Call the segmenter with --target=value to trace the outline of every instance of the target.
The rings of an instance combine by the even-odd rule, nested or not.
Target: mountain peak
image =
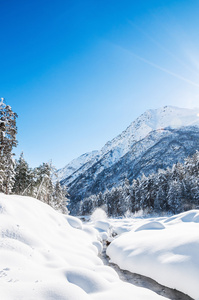
[[[105,144],[101,151],[104,154],[109,151],[113,148],[117,148],[118,156],[122,156],[128,152],[132,144],[133,143],[141,140],[147,136],[151,131],[157,130],[169,127],[175,129],[185,126],[192,126],[196,125],[199,126],[199,109],[192,109],[180,108],[173,106],[166,106],[156,109],[150,109],[146,111],[128,126],[126,130],[125,130],[115,138]]]
[[[60,181],[68,178],[67,183],[74,181],[80,174],[84,172],[89,168],[96,163],[101,160],[106,161],[102,167],[102,168],[106,168],[110,167],[118,161],[122,157],[127,153],[128,153],[134,144],[146,138],[151,132],[156,131],[161,131],[167,128],[175,129],[187,126],[199,126],[199,108],[195,109],[180,108],[173,106],[166,106],[155,109],[150,109],[146,111],[135,120],[120,134],[116,137],[110,141],[108,141],[100,151],[93,151],[89,153],[84,154],[77,158],[72,161],[62,169],[58,170],[57,174]],[[103,158],[106,157],[106,160]]]
[[[148,110],[139,117],[133,122],[130,124],[133,126],[137,123],[143,125],[143,123],[147,124],[151,129],[152,130],[157,130],[159,129],[168,127],[173,128],[179,128],[184,126],[188,126],[199,125],[199,108],[193,109],[181,108],[173,106],[165,106],[160,108],[154,109],[150,109]]]

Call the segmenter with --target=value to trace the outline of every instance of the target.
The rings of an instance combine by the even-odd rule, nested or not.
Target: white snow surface
[[[121,220],[114,220],[110,221],[114,232],[120,234],[112,242],[107,249],[107,254],[111,259],[112,262],[116,264],[122,269],[149,277],[163,285],[180,291],[197,300],[199,299],[199,289],[198,285],[199,281],[199,210],[193,210],[170,217],[145,219],[136,218],[132,219]],[[127,229],[122,231],[121,228]]]
[[[167,299],[147,289],[138,287],[120,280],[116,272],[111,268],[104,265],[98,255],[101,250],[99,234],[98,230],[91,226],[82,224],[80,220],[73,217],[60,214],[47,205],[33,198],[21,196],[7,196],[0,193],[0,299],[5,300],[81,300],[119,300],[123,299],[128,300],[137,299],[146,300],[154,300]],[[108,234],[110,227],[106,222],[98,222],[97,225],[101,231]],[[120,256],[121,258],[125,250],[122,250]],[[181,226],[179,222],[173,226]],[[192,235],[189,238],[193,244]],[[185,240],[184,239],[181,233],[181,240]],[[166,226],[171,227],[168,222]],[[187,261],[183,257],[182,261]],[[175,222],[172,219],[170,223]],[[168,258],[163,257],[164,260]]]
[[[179,128],[185,126],[199,126],[199,108],[192,109],[180,108],[172,106],[167,106],[157,109],[152,109],[148,110],[135,120],[131,123],[129,127],[116,137],[110,141],[107,142],[101,150],[88,153],[84,154],[71,162],[63,168],[57,171],[58,179],[60,181],[70,176],[67,180],[67,185],[71,182],[81,174],[85,171],[89,169],[93,164],[100,160],[109,153],[112,153],[107,158],[105,164],[102,168],[107,168],[111,166],[118,161],[121,157],[125,155],[135,143],[141,140],[146,137],[149,133],[153,131],[157,131],[161,133],[166,127],[175,128]]]

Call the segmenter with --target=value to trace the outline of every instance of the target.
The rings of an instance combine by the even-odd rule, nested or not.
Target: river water
[[[164,286],[158,283],[152,279],[138,274],[132,273],[128,271],[120,269],[116,264],[111,263],[109,258],[106,254],[106,251],[107,247],[105,243],[104,244],[103,250],[100,256],[104,264],[109,266],[113,268],[118,274],[121,280],[135,285],[141,287],[147,288],[153,291],[158,294],[163,296],[169,299],[176,300],[195,300],[190,297],[178,291]]]

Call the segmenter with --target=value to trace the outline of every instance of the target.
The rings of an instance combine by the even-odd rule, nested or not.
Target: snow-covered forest
[[[153,173],[147,177],[143,174],[141,178],[134,179],[131,185],[127,179],[120,187],[114,187],[110,190],[106,190],[104,194],[100,193],[96,195],[92,195],[81,203],[80,210],[80,215],[89,214],[97,207],[103,207],[109,216],[124,216],[125,214],[137,212],[141,210],[147,213],[145,214],[154,212],[159,214],[164,212],[177,213],[191,209],[199,208],[199,196],[198,192],[199,188],[199,181],[198,177],[199,171],[199,153],[197,150],[194,155],[186,158],[183,164],[180,163],[174,164],[172,168],[168,168],[165,170],[159,170],[158,173]]]
[[[17,128],[16,124],[17,114],[13,112],[11,107],[5,104],[3,98],[1,98],[0,107],[0,191],[6,194],[14,194],[34,197],[50,205],[54,208],[64,213],[67,213],[68,196],[67,189],[61,186],[58,180],[54,185],[52,179],[54,169],[51,163],[44,163],[33,169],[29,167],[27,162],[25,160],[22,152],[18,160],[14,160],[13,148],[17,146],[17,141],[16,137],[17,133]]]

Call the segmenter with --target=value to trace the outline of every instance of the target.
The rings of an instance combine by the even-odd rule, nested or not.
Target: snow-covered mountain
[[[127,177],[131,180],[139,176],[143,172],[147,175],[152,172],[157,171],[158,168],[165,168],[178,161],[182,161],[185,157],[194,153],[199,147],[199,109],[187,109],[167,106],[162,108],[147,111],[131,123],[129,127],[114,139],[106,143],[104,147],[99,151],[95,151],[85,154],[74,160],[58,172],[59,179],[61,183],[68,186],[71,197],[71,209],[77,209],[77,202],[90,195],[119,184]]]
[[[99,151],[96,150],[91,152],[83,154],[79,157],[75,159],[74,159],[63,168],[59,169],[56,174],[59,181],[60,181],[68,177],[74,173],[75,173],[75,171],[79,169],[85,164],[91,160],[98,155]],[[75,175],[74,178],[76,178]],[[77,177],[77,174],[76,175]]]

